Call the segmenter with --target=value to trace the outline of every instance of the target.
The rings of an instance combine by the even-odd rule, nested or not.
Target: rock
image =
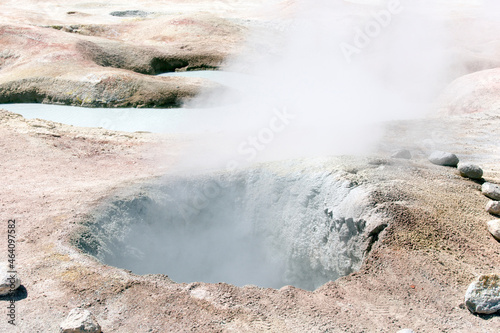
[[[492,314],[500,310],[500,275],[496,274],[491,274],[487,275],[482,275],[475,281],[469,285],[465,295],[465,304],[472,313],[487,314]]]
[[[488,230],[493,236],[493,237],[499,241],[500,241],[500,220],[492,220],[487,223],[488,229]]]
[[[0,103],[40,103],[95,107],[154,107],[163,108],[178,107],[188,100],[197,96],[202,89],[225,89],[219,84],[209,79],[177,77],[162,77],[153,75],[180,69],[218,68],[227,56],[236,52],[236,42],[242,34],[240,23],[230,23],[227,19],[195,15],[185,19],[189,26],[201,24],[215,29],[203,29],[195,32],[182,23],[177,25],[177,15],[142,21],[143,27],[130,29],[128,21],[116,21],[112,28],[113,38],[82,39],[81,35],[102,37],[110,32],[107,24],[100,25],[110,19],[99,15],[93,17],[102,19],[101,24],[77,24],[65,13],[60,13],[70,21],[60,25],[53,25],[55,19],[38,15],[40,19],[36,25],[30,25],[29,34],[24,26],[13,21],[11,25],[3,22],[15,38],[0,38],[0,68],[11,75],[0,75]],[[153,43],[145,46],[142,41],[156,38],[167,39],[174,44],[185,45],[186,37],[201,40],[194,49],[186,47],[173,52]],[[165,4],[156,4],[155,11],[170,8]],[[137,15],[142,13],[134,11],[125,11],[118,15]],[[159,23],[162,27],[161,32],[154,32]],[[41,26],[43,21],[49,23],[48,27]],[[31,43],[33,34],[38,42]],[[220,38],[224,38],[225,43],[220,43]]]
[[[454,154],[446,152],[439,151],[435,151],[428,157],[429,161],[436,165],[447,166],[455,167],[457,166],[459,161],[458,157]]]
[[[458,166],[458,172],[459,170],[461,176],[464,177],[472,179],[481,179],[483,175],[483,170],[478,166],[474,164],[470,163],[460,163]]]
[[[8,273],[9,268],[7,263],[0,263],[0,296],[6,295],[20,287],[21,283],[19,277],[15,274]]]
[[[482,185],[482,186],[481,190],[484,195],[491,199],[496,200],[500,200],[500,186],[497,185],[492,183],[486,182]]]
[[[411,152],[410,151],[405,149],[400,149],[402,150],[395,151],[391,156],[391,158],[395,158],[410,159],[412,158]]]
[[[486,207],[486,211],[491,214],[498,215],[500,215],[500,203],[499,201],[495,201],[491,200],[487,203]]]
[[[110,13],[111,16],[124,17],[147,17],[150,13],[144,11],[138,10],[126,10],[124,11],[114,11]]]
[[[411,329],[406,328],[398,331],[396,332],[398,333],[416,333]]]
[[[60,328],[60,332],[65,333],[101,333],[101,328],[93,314],[89,311],[81,308],[76,308],[71,310],[66,319],[61,323]]]

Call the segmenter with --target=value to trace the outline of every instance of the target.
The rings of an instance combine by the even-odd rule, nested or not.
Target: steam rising
[[[216,104],[227,106],[207,109],[206,117],[192,118],[193,127],[209,121],[216,124],[212,131],[198,136],[183,158],[180,168],[184,174],[187,167],[203,171],[214,167],[231,170],[258,162],[308,156],[367,153],[375,145],[380,134],[379,124],[385,121],[418,118],[432,112],[437,95],[450,80],[463,73],[465,67],[451,64],[449,21],[464,8],[481,16],[485,7],[448,1],[345,1],[317,0],[297,3],[294,17],[269,22],[250,37],[246,52],[229,63],[226,70],[232,72],[227,83],[230,90],[204,96],[188,106],[199,107]],[[240,285],[248,283],[277,287],[289,283],[310,289],[358,269],[362,261],[365,221],[361,213],[352,214],[351,210],[361,206],[362,196],[353,195],[359,188],[344,179],[329,179],[330,175],[321,173],[313,175],[307,166],[298,166],[299,172],[284,171],[288,176],[262,174],[257,176],[251,168],[241,174],[236,182],[214,182],[220,193],[212,195],[205,194],[201,180],[165,184],[161,193],[169,198],[134,211],[135,202],[126,204],[125,214],[132,214],[127,220],[113,212],[102,219],[102,255],[109,263],[143,272],[151,272],[153,267],[186,282],[201,279],[212,282],[225,281]],[[187,217],[178,212],[179,203],[196,208],[195,213]],[[201,196],[206,198],[201,208],[188,202]],[[114,232],[105,233],[107,229],[123,233],[118,241]],[[154,250],[164,254],[154,256]]]
[[[227,71],[244,73],[231,82],[229,92],[212,95],[208,99],[216,103],[238,101],[214,113],[207,113],[207,117],[216,117],[220,131],[217,139],[204,137],[201,151],[209,153],[213,165],[223,167],[294,157],[367,153],[372,148],[380,134],[379,124],[390,120],[419,118],[432,111],[432,102],[454,74],[450,70],[449,36],[444,25],[446,16],[438,17],[440,7],[431,2],[399,1],[370,1],[365,4],[343,1],[316,1],[300,2],[295,8],[295,17],[275,23],[273,33],[269,33],[269,27],[256,31],[249,39],[246,52],[228,64]],[[271,123],[277,112],[289,114],[289,123],[278,122],[278,130],[274,130]],[[207,95],[203,97],[200,103],[207,103]],[[191,154],[204,154],[196,149]],[[233,159],[238,163],[228,163]]]
[[[168,274],[175,282],[226,282],[241,286],[248,284],[277,288],[290,284],[302,288],[312,290],[329,281],[359,269],[367,246],[364,228],[372,230],[371,224],[375,219],[368,206],[368,194],[365,188],[355,186],[337,175],[320,171],[305,173],[291,173],[284,175],[276,170],[261,168],[235,174],[213,174],[195,177],[169,178],[164,183],[145,187],[129,196],[119,197],[103,207],[91,229],[78,243],[81,248],[95,255],[107,264],[129,269],[138,274],[157,273]]]

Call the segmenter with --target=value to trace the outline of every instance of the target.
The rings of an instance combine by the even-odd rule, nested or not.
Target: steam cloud
[[[496,4],[490,1],[477,5],[471,1],[460,2],[454,1],[346,1],[316,0],[299,2],[295,7],[295,16],[291,19],[285,17],[281,21],[257,30],[251,35],[245,52],[227,65],[227,72],[245,73],[227,77],[230,90],[202,97],[190,107],[221,104],[226,106],[207,110],[206,117],[191,118],[194,127],[198,123],[211,122],[216,124],[214,131],[198,136],[190,150],[186,151],[179,169],[186,173],[214,168],[232,169],[263,161],[312,156],[367,153],[375,145],[380,134],[379,124],[385,121],[418,118],[434,111],[433,103],[440,92],[451,80],[464,73],[466,66],[453,65],[453,45],[456,40],[450,30],[450,24],[459,15],[485,17]],[[237,239],[240,235],[237,229],[224,227],[215,223],[203,229],[209,243],[220,238]],[[259,276],[257,282],[274,286],[276,276]],[[464,26],[470,36],[477,36],[477,21]],[[218,270],[216,280],[221,276],[235,274],[234,267],[227,267],[227,272]],[[232,251],[231,257],[246,258],[248,251]],[[201,210],[199,220],[204,220],[205,211]],[[272,220],[278,225],[287,221]],[[174,236],[172,247],[178,247]],[[289,207],[298,206],[292,202]]]
[[[190,153],[212,166],[230,168],[260,161],[309,156],[365,153],[370,151],[380,135],[379,123],[392,120],[419,118],[432,112],[434,100],[449,81],[457,75],[451,71],[450,35],[446,24],[453,9],[428,1],[345,1],[317,0],[298,3],[295,8],[295,17],[275,23],[273,33],[267,28],[257,30],[249,39],[246,52],[229,63],[226,70],[246,74],[235,75],[229,83],[231,90],[202,98],[191,107],[215,103],[228,104],[214,112],[208,112],[205,120],[192,119],[193,123],[216,119],[218,135],[203,138]],[[198,158],[190,158],[186,164],[193,164]]]

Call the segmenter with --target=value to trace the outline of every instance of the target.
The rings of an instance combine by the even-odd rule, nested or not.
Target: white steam
[[[191,149],[184,152],[181,168],[184,173],[189,166],[203,173],[209,167],[228,169],[243,167],[255,162],[318,155],[356,154],[370,151],[380,135],[379,124],[385,121],[423,117],[433,110],[433,103],[441,90],[459,71],[452,72],[449,49],[456,37],[447,30],[464,5],[446,6],[452,2],[408,1],[345,1],[317,0],[300,3],[295,7],[296,17],[266,23],[250,37],[247,51],[228,65],[227,71],[245,73],[228,77],[230,90],[201,98],[193,107],[221,104],[226,106],[206,110],[206,117],[192,117],[193,129],[207,123],[214,124],[211,132],[197,135]],[[125,234],[122,221],[137,222],[136,230],[150,230],[137,237],[137,232],[128,233],[132,239],[102,236],[107,262],[118,266],[128,264],[135,270],[148,273],[153,268],[167,273],[179,281],[225,281],[237,284],[255,283],[275,287],[290,283],[311,290],[327,281],[357,270],[362,261],[363,245],[357,241],[365,236],[365,214],[354,214],[349,210],[362,207],[362,196],[349,196],[361,188],[350,181],[333,180],[323,164],[315,176],[313,169],[315,162],[310,163],[285,162],[274,172],[265,174],[265,167],[249,168],[232,181],[209,180],[219,191],[204,191],[204,178],[168,183],[159,192],[173,199],[158,199],[151,209],[124,209],[135,214],[126,220],[109,213],[101,222]],[[129,248],[164,254],[138,256],[135,263],[130,262]],[[195,213],[183,218],[175,210],[186,205]],[[466,11],[479,15],[483,8],[469,3]],[[121,205],[134,207],[134,202]]]
[[[299,3],[295,8],[296,16],[291,20],[283,19],[256,31],[249,39],[247,51],[229,64],[226,70],[246,73],[231,80],[230,91],[209,96],[213,103],[230,103],[216,112],[207,112],[207,117],[216,119],[219,135],[204,137],[191,154],[199,155],[213,166],[232,168],[254,162],[306,156],[368,153],[380,134],[378,124],[388,120],[417,118],[428,114],[437,95],[449,80],[448,34],[444,24],[446,16],[439,12],[437,6],[430,2],[401,1],[395,0],[373,2],[317,0]],[[199,100],[207,103],[207,96]]]

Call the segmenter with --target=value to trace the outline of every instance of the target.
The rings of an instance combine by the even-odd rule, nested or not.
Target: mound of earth
[[[334,157],[276,162],[274,167],[286,176],[305,177],[313,169],[325,175],[340,174],[353,187],[360,186],[373,189],[366,203],[376,216],[384,218],[384,228],[370,229],[362,243],[365,256],[343,276],[310,292],[290,285],[277,289],[204,282],[181,283],[164,274],[139,275],[104,263],[73,245],[93,245],[88,223],[103,202],[109,202],[129,188],[156,181],[160,177],[175,170],[182,155],[199,137],[118,132],[96,128],[80,128],[37,119],[30,120],[6,111],[0,111],[0,144],[3,161],[0,166],[2,220],[16,219],[16,269],[22,284],[15,296],[16,328],[9,324],[6,317],[0,321],[0,332],[55,332],[74,307],[90,310],[104,332],[393,332],[410,327],[416,332],[500,332],[500,315],[471,315],[463,300],[469,284],[479,276],[500,273],[500,244],[488,231],[487,222],[493,218],[484,210],[489,199],[480,193],[482,181],[500,184],[500,120],[492,91],[488,90],[488,76],[495,77],[496,70],[476,73],[456,81],[451,114],[434,118],[387,123],[377,151],[366,157]],[[244,30],[256,22],[266,23],[267,15],[255,10],[262,1],[134,1],[134,7],[117,0],[98,3],[26,0],[5,0],[0,6],[0,80],[2,99],[9,101],[40,101],[94,106],[155,105],[175,105],[206,85],[202,81],[150,76],[160,71],[219,66],[226,57],[238,52]],[[497,49],[486,42],[490,35],[477,36],[455,24],[459,57],[453,77],[498,66]],[[430,153],[437,150],[455,153],[461,161],[477,164],[484,172],[482,180],[464,179],[455,168],[434,165],[427,160]],[[133,10],[151,13],[145,17],[118,17],[109,13]],[[411,159],[390,159],[395,149],[409,150]],[[487,107],[470,107],[484,96]],[[7,240],[8,227],[0,228],[0,238]],[[493,20],[481,23],[485,28],[497,25]],[[322,216],[329,213],[322,204],[317,204]],[[288,0],[280,4],[289,9],[293,4]],[[462,19],[451,18],[450,26]],[[10,297],[2,297],[6,306]],[[317,230],[305,230],[308,235]]]
[[[80,224],[99,203],[122,188],[165,174],[191,139],[140,133],[127,133],[74,127],[41,120],[27,120],[8,112],[2,112],[0,128],[5,161],[1,174],[6,185],[2,190],[2,210],[6,218],[16,218],[18,235],[18,271],[28,296],[17,301],[18,325],[22,331],[55,331],[71,309],[79,306],[91,310],[104,331],[126,332],[135,331],[182,331],[187,329],[200,332],[230,330],[251,332],[263,330],[301,332],[307,330],[341,332],[371,331],[375,326],[387,332],[410,326],[417,331],[441,330],[479,332],[499,329],[500,317],[494,316],[487,320],[470,314],[464,305],[464,292],[476,274],[493,272],[500,267],[500,244],[488,233],[486,223],[491,218],[484,208],[488,199],[480,193],[481,184],[461,177],[456,169],[434,165],[427,161],[427,155],[433,147],[428,147],[427,131],[424,135],[414,123],[390,123],[379,156],[360,158],[324,159],[292,162],[298,170],[318,169],[341,172],[357,183],[376,188],[370,199],[375,210],[387,218],[388,225],[374,240],[369,253],[358,271],[310,292],[289,286],[276,290],[253,286],[237,287],[222,283],[176,283],[164,275],[136,275],[123,269],[105,265],[72,247],[69,242],[82,231]],[[496,154],[488,157],[481,153],[490,147],[490,141],[479,139],[485,125],[498,134],[498,118],[475,114],[425,123],[433,130],[441,126],[454,127],[454,132],[434,142],[446,150],[456,152],[460,159],[480,164],[485,171],[484,180],[499,183],[500,177]],[[390,149],[396,146],[404,147],[412,151],[412,160],[388,158]],[[464,144],[473,133],[478,140],[473,151]],[[8,330],[7,321],[1,321],[0,326]]]
[[[160,78],[152,75],[166,72],[203,69],[218,69],[225,60],[239,51],[248,25],[245,21],[222,16],[215,11],[207,12],[203,7],[180,14],[172,9],[183,10],[178,6],[145,2],[142,7],[155,9],[155,15],[139,18],[117,17],[109,14],[120,4],[109,3],[105,6],[86,7],[84,3],[60,3],[56,1],[33,2],[29,4],[25,3],[21,6],[14,2],[3,2],[0,9],[0,103],[20,102],[24,103],[37,102],[97,107],[114,106],[147,106],[170,107],[177,106],[187,99],[196,95],[203,88],[211,89],[213,85],[209,82],[190,78]]]
[[[500,101],[498,97],[500,90],[500,68],[486,70],[477,72],[459,78],[450,84],[443,94],[441,98],[442,107],[440,111],[444,114],[448,115],[481,112],[498,112],[500,109]]]

